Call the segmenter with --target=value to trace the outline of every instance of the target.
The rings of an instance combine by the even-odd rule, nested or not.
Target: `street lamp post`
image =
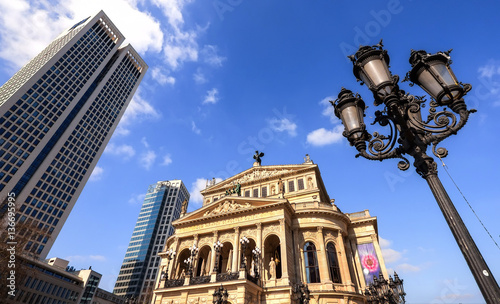
[[[254,263],[254,268],[255,278],[258,280],[260,276],[258,270],[259,257],[261,256],[261,250],[257,247],[255,247],[252,251]]]
[[[228,293],[227,289],[223,288],[222,283],[221,286],[217,289],[214,291],[213,298],[213,304],[227,304],[228,296],[229,296]]]
[[[176,253],[173,249],[169,249],[166,253],[167,263],[165,275],[165,283],[168,279],[168,272],[170,261],[171,259],[175,258]]]
[[[188,263],[188,269],[187,274],[188,276],[192,276],[193,272],[193,264],[195,260],[195,256],[196,256],[199,250],[199,248],[195,245],[197,244],[194,244],[190,247],[189,248],[191,255],[189,258],[184,261],[187,265]]]
[[[240,269],[242,269],[246,268],[245,256],[245,252],[248,244],[249,244],[249,239],[245,236],[240,239],[241,249],[241,256]]]
[[[216,273],[218,272],[218,268],[220,255],[221,250],[224,244],[219,241],[218,241],[214,243],[214,247],[216,254],[215,264],[214,267],[213,271]]]
[[[368,304],[396,304],[405,303],[405,297],[406,293],[404,291],[403,284],[403,280],[399,279],[399,277],[395,271],[394,274],[394,280],[390,276],[389,282],[385,280],[381,272],[378,279],[374,275],[374,282],[368,286],[365,290],[365,295],[367,299]]]
[[[425,101],[423,97],[410,95],[399,89],[398,82],[400,78],[389,71],[389,57],[381,42],[376,46],[361,46],[355,55],[349,56],[354,66],[353,72],[357,79],[368,86],[374,96],[376,106],[383,104],[385,109],[375,112],[375,120],[373,124],[377,123],[383,127],[389,126],[391,133],[387,136],[374,132],[373,136],[369,134],[363,121],[365,105],[359,94],[354,95],[351,91],[342,88],[337,100],[331,104],[335,107],[335,115],[341,119],[345,129],[343,134],[358,151],[357,157],[361,156],[371,160],[382,160],[392,158],[402,159],[398,164],[398,169],[407,170],[411,165],[403,154],[413,156],[415,169],[427,182],[448,224],[487,303],[500,303],[500,290],[497,283],[437,175],[437,165],[433,158],[426,154],[427,149],[431,144],[433,154],[440,158],[447,156],[447,149],[437,146],[442,140],[458,132],[466,123],[470,114],[476,110],[468,110],[462,97],[471,89],[471,85],[458,82],[451,68],[450,51],[430,54],[424,51],[412,51],[410,58],[412,69],[405,79],[417,84],[425,90],[433,99],[430,103],[429,114],[426,119],[422,119],[421,109]],[[437,111],[437,106],[448,106],[450,110]]]

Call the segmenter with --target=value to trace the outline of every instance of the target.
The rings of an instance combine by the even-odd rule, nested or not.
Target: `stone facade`
[[[342,213],[329,197],[322,180],[318,166],[308,160],[303,164],[295,165],[263,166],[259,164],[224,181],[211,185],[201,192],[204,198],[203,206],[197,210],[186,214],[173,223],[177,232],[166,241],[160,268],[165,275],[158,278],[152,304],[177,304],[212,303],[214,291],[222,285],[229,293],[228,303],[298,303],[298,296],[293,287],[299,284],[307,284],[310,291],[310,303],[333,304],[366,303],[362,293],[373,271],[388,277],[378,242],[376,217],[372,217],[367,210],[350,214]],[[192,255],[189,248],[194,245],[199,249],[193,260],[191,276],[188,265],[184,262]],[[255,266],[252,251],[256,247],[262,250]],[[242,252],[240,240],[243,236],[249,240],[246,250]],[[214,253],[214,244],[217,240],[224,244],[219,253]],[[170,249],[178,254],[169,260],[165,252]],[[232,191],[239,188],[241,192],[240,196]],[[242,258],[246,263],[242,269]]]

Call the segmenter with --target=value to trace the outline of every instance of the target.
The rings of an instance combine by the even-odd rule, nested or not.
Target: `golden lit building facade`
[[[227,291],[228,303],[301,303],[300,297],[304,298],[304,288],[300,291],[299,285],[307,286],[309,303],[334,304],[365,303],[364,289],[380,272],[387,278],[387,273],[378,241],[377,219],[369,214],[368,210],[349,214],[341,212],[327,192],[318,167],[306,156],[304,164],[262,166],[257,162],[249,169],[218,183],[211,183],[201,193],[204,199],[202,208],[192,212],[181,214],[181,218],[172,223],[177,231],[166,242],[160,267],[162,275],[158,277],[152,303],[156,304],[213,303],[214,294],[222,285]]]

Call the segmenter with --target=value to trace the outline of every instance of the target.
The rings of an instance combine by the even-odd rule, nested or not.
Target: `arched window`
[[[327,254],[329,267],[330,277],[333,283],[341,283],[341,279],[340,270],[337,257],[335,246],[331,241],[327,245]]]
[[[320,281],[319,269],[318,264],[316,250],[315,245],[311,242],[307,242],[304,246],[304,253],[305,269],[306,273],[307,283],[319,283]]]

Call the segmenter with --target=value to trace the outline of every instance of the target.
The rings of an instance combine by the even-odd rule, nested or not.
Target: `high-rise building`
[[[172,180],[168,181],[161,181],[154,184],[150,185],[143,203],[127,250],[115,285],[113,293],[124,297],[138,299],[140,303],[149,303],[157,276],[161,258],[157,254],[162,251],[166,240],[175,231],[170,222],[180,217],[181,209],[184,201],[189,201],[190,195],[187,189],[181,180]]]
[[[7,212],[7,197],[15,199],[16,221],[31,224],[37,227],[38,235],[32,237],[23,250],[41,258],[45,258],[68,216],[144,75],[148,67],[130,45],[119,47],[125,38],[102,11],[77,23],[57,37],[53,42],[19,71],[0,88],[0,217]]]

